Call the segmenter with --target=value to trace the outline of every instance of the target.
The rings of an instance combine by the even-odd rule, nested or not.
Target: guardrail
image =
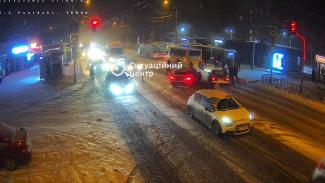
[[[289,81],[285,79],[282,78],[281,74],[272,74],[272,76],[269,74],[263,74],[261,80],[262,83],[271,85],[271,86],[287,91],[287,92],[302,96],[311,100],[323,102],[325,98],[325,90],[319,87],[313,86],[315,87],[305,87],[301,88],[300,84],[295,82]]]

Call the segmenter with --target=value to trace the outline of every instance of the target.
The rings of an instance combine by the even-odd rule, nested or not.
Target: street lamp
[[[91,2],[90,0],[86,0],[85,2],[85,6],[88,7],[90,6]]]
[[[166,7],[169,3],[169,1],[168,0],[164,0],[163,3]]]
[[[179,33],[178,28],[178,11],[176,7],[175,8],[175,42],[177,45],[178,39],[178,31]],[[169,5],[170,7],[169,3],[170,5],[170,1],[168,0],[162,0],[163,6],[166,8],[168,8]],[[183,32],[185,31],[185,28],[180,30]]]

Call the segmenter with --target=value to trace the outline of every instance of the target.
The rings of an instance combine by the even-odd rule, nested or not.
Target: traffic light
[[[291,34],[292,35],[297,33],[297,22],[292,20],[293,21],[289,21],[287,24],[286,23],[284,27],[287,29],[288,29],[289,34]]]
[[[102,20],[101,18],[97,16],[92,16],[94,17],[90,17],[89,20],[89,26],[92,30],[94,33],[102,24]]]
[[[289,30],[291,34],[295,34],[297,31],[297,23],[294,21],[290,21]]]

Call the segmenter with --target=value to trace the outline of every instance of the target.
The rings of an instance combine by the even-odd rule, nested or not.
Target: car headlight
[[[104,64],[102,64],[101,68],[103,69],[101,70],[108,71],[110,70],[110,65],[106,63]]]
[[[134,89],[134,84],[133,83],[129,83],[125,88],[125,93],[128,93],[126,94],[131,93],[132,93]]]
[[[254,117],[253,113],[251,113],[249,114],[249,118],[251,121],[255,118]]]
[[[226,126],[232,126],[233,124],[232,120],[228,117],[223,117],[222,119],[222,123]]]
[[[105,54],[102,50],[96,47],[90,47],[88,51],[88,55],[89,59],[94,60],[100,60],[104,58]]]
[[[115,95],[121,95],[123,91],[122,90],[120,86],[119,88],[119,86],[115,84],[111,84],[109,88],[111,92]]]

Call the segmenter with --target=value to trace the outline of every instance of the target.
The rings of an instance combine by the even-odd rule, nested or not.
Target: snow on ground
[[[94,88],[86,87],[75,86],[64,89],[58,94],[55,88],[49,87],[44,87],[42,83],[38,82],[32,85],[28,84],[24,85],[18,84],[28,76],[33,76],[37,77],[37,73],[28,73],[24,72],[14,74],[1,86],[1,93],[0,97],[1,105],[6,102],[6,107],[0,109],[1,116],[0,121],[17,127],[24,126],[29,128],[32,145],[33,158],[31,164],[21,167],[17,171],[10,172],[0,168],[0,182],[17,182],[21,183],[28,182],[34,183],[41,182],[53,183],[62,182],[126,182],[131,180],[134,182],[142,182],[141,176],[138,172],[133,158],[115,126],[115,122],[111,120],[110,114],[104,99]],[[32,101],[40,101],[31,105],[25,106],[22,104],[34,102]],[[17,86],[15,90],[12,90],[11,86]],[[15,91],[13,95],[9,94]]]
[[[264,118],[262,114],[260,116],[256,116],[255,128],[265,134],[271,137],[277,141],[295,150],[305,156],[312,159],[316,162],[324,156],[325,152],[325,148],[323,144],[320,144],[313,139],[303,134],[297,132],[289,128],[275,122],[270,121]],[[156,73],[153,78],[145,78],[145,81],[148,85],[156,90],[160,93],[170,98],[177,103],[181,105],[186,106],[188,100],[186,99],[174,94],[171,90],[172,88],[166,79],[166,76]],[[159,83],[155,81],[160,81]]]

